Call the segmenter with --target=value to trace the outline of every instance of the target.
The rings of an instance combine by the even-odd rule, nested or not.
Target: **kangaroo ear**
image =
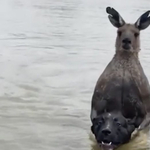
[[[138,20],[135,22],[135,26],[140,30],[143,30],[147,28],[150,24],[150,16],[149,18],[150,11],[148,11],[146,12],[140,16]]]
[[[121,16],[114,8],[108,7],[107,6],[106,11],[109,15],[108,16],[108,17],[113,26],[117,27],[118,28],[124,25],[125,23],[125,22]]]

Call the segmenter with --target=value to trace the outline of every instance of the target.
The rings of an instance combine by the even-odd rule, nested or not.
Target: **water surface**
[[[109,23],[105,9],[108,6],[114,6],[128,22],[135,22],[140,15],[149,9],[150,4],[150,0],[128,0],[124,1],[116,0],[37,0],[6,0],[0,2],[0,84],[0,150],[54,150],[91,150],[91,141],[89,140],[90,124],[90,105],[94,87],[98,78],[114,54],[114,44],[116,33],[116,29]],[[150,79],[150,73],[149,69],[150,63],[150,27],[142,33],[142,50],[140,54],[141,62],[149,79]]]

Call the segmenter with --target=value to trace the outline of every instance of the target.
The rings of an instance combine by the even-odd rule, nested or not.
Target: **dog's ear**
[[[127,121],[129,126],[130,125],[134,125],[136,129],[137,128],[138,128],[141,123],[143,119],[144,118],[138,117],[135,116],[133,119],[128,119]]]
[[[92,123],[91,130],[94,135],[94,124],[96,123],[96,119],[95,117],[92,121]]]
[[[94,135],[94,126],[92,124],[91,129],[91,130]]]
[[[129,133],[131,133],[135,130],[135,126],[131,124],[128,124],[128,125],[127,129]]]
[[[131,119],[129,118],[125,120],[127,120],[127,124],[133,125],[135,123],[136,117],[135,117]]]
[[[131,119],[127,119],[127,129],[129,133],[132,133],[134,131],[135,127],[135,118]]]

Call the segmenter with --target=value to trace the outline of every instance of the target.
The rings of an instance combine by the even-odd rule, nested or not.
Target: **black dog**
[[[101,115],[93,120],[93,126],[91,128],[92,132],[94,133],[98,143],[101,143],[101,145],[103,148],[104,149],[108,149],[110,150],[116,148],[116,147],[124,142],[128,142],[131,136],[131,134],[134,130],[135,129],[134,125],[129,125],[127,120],[121,114],[117,112],[113,112],[109,113],[105,113]]]

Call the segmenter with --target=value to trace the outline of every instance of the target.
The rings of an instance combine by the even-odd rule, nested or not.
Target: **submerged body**
[[[129,142],[129,141],[134,130],[137,128],[141,130],[149,125],[150,121],[150,88],[149,83],[145,75],[139,60],[138,55],[140,48],[140,37],[139,39],[140,30],[144,29],[149,26],[150,22],[149,11],[145,13],[139,18],[135,24],[126,24],[117,11],[112,8],[108,7],[106,12],[112,15],[109,15],[109,20],[114,26],[118,28],[116,42],[116,52],[113,58],[104,71],[101,75],[97,82],[92,99],[91,108],[91,118],[92,124],[91,129],[99,145],[105,150],[112,150],[125,143]]]

